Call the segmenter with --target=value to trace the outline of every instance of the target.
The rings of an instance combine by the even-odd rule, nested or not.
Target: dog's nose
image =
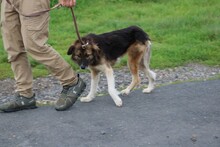
[[[83,65],[80,66],[81,69],[85,69],[86,67]]]

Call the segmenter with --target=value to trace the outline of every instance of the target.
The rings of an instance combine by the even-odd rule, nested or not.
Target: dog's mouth
[[[82,69],[86,69],[88,66],[87,62],[82,62],[80,65],[81,70]]]

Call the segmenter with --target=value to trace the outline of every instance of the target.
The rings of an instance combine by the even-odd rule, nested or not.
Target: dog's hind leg
[[[140,80],[141,82],[139,75],[139,65],[143,55],[144,49],[143,50],[143,45],[138,44],[134,44],[136,45],[132,45],[129,49],[128,56],[128,66],[132,75],[132,80],[129,86],[125,89],[121,91],[121,94],[125,94],[128,95],[133,88],[139,84],[140,84]]]
[[[105,65],[102,66],[104,66],[103,71],[105,74],[107,79],[108,87],[108,91],[109,93],[116,105],[117,106],[119,107],[122,106],[122,101],[120,97],[118,96],[119,92],[116,90],[115,85],[114,73],[112,68],[109,64],[109,66]]]
[[[133,65],[129,65],[131,72],[132,76],[132,80],[128,87],[120,92],[122,93],[120,94],[124,94],[128,95],[133,88],[140,83],[139,73],[138,70],[138,66],[131,64]]]
[[[152,42],[148,41],[145,43],[147,44],[147,48],[142,59],[142,63],[140,63],[144,66],[142,66],[142,70],[143,70],[145,75],[148,79],[149,85],[148,83],[148,88],[143,89],[143,91],[141,92],[146,93],[150,93],[155,87],[156,73],[151,70],[150,70],[149,66],[150,62],[151,50],[150,45],[151,47],[151,43]]]
[[[100,76],[99,71],[93,70],[91,70],[91,85],[89,94],[85,97],[81,97],[80,101],[83,102],[88,102],[92,101],[95,97],[96,96],[97,88]]]

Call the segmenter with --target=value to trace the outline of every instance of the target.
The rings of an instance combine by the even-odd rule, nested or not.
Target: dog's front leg
[[[95,97],[96,96],[97,88],[100,76],[99,72],[97,71],[91,70],[91,85],[89,94],[85,97],[81,97],[80,101],[83,102],[88,102],[92,101]]]
[[[108,91],[109,93],[116,105],[117,106],[119,107],[122,106],[122,101],[120,97],[118,96],[119,92],[115,89],[115,82],[113,70],[111,67],[108,67],[106,66],[104,71],[107,79],[108,85]]]

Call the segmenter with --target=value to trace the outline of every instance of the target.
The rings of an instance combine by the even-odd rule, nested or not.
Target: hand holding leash
[[[59,0],[59,2],[62,6],[66,7],[70,7],[68,8],[75,6],[76,4],[76,0]]]

